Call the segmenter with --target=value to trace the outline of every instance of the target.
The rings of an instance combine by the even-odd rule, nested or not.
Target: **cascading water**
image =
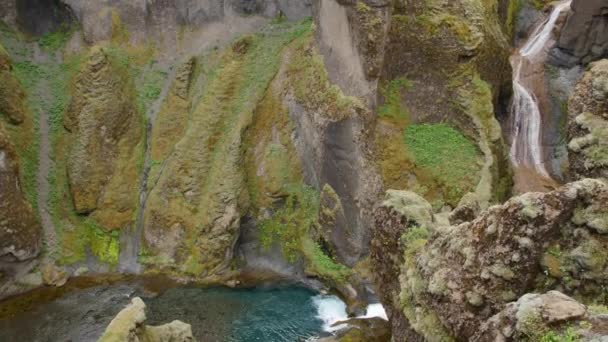
[[[547,20],[537,27],[527,41],[511,59],[512,66],[514,71],[513,80],[514,99],[512,108],[513,126],[513,138],[510,153],[511,159],[515,166],[530,169],[546,179],[550,177],[544,165],[541,137],[542,119],[538,97],[535,93],[533,85],[536,77],[543,74],[538,72],[538,65],[542,66],[546,57],[548,47],[552,44],[551,39],[553,30],[562,12],[570,8],[571,0],[556,3]]]

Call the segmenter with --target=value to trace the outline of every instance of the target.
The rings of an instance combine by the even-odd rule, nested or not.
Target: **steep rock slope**
[[[503,115],[510,84],[509,47],[499,14],[499,2],[409,2],[320,0],[314,2],[313,11],[317,28],[316,43],[323,57],[331,81],[336,84],[348,95],[358,96],[377,113],[363,120],[367,136],[364,144],[375,148],[375,158],[385,188],[412,189],[431,199],[437,210],[445,205],[456,207],[459,203],[485,206],[490,202],[505,199],[510,187],[510,173],[500,127],[495,117]],[[363,209],[361,222],[352,222],[352,215],[346,215],[351,227],[369,226],[370,217]],[[455,153],[465,153],[461,163],[450,157]],[[442,146],[441,141],[451,141]]]
[[[226,33],[235,32],[249,32],[260,28],[267,20],[280,14],[286,15],[289,20],[300,20],[308,16],[310,12],[310,0],[190,0],[168,1],[159,0],[153,1],[123,1],[97,2],[77,0],[65,0],[83,27],[85,39],[89,42],[94,43],[114,37],[133,42],[142,43],[155,41],[161,45],[174,46],[179,45],[179,40],[192,31],[202,34],[198,29],[205,27],[221,36],[223,29]],[[202,33],[203,37],[213,39],[213,35],[209,36]],[[214,42],[201,42],[207,44]]]
[[[175,136],[174,147],[164,161],[156,179],[151,185],[144,223],[146,247],[152,255],[160,255],[162,260],[175,261],[183,265],[179,270],[198,277],[210,276],[224,269],[231,262],[234,246],[239,235],[240,218],[248,211],[249,203],[243,166],[244,133],[250,124],[257,103],[261,101],[265,90],[278,68],[280,53],[284,46],[302,32],[303,26],[269,31],[261,35],[244,37],[234,43],[232,48],[222,54],[197,103],[192,106],[188,126],[182,136]],[[167,240],[166,236],[174,236],[174,242]]]
[[[132,222],[137,205],[138,183],[141,166],[143,134],[143,120],[133,102],[134,90],[120,67],[114,66],[102,48],[93,48],[75,81],[75,90],[69,107],[64,118],[64,126],[74,137],[73,144],[69,149],[67,164],[67,172],[75,211],[80,214],[88,214],[102,226],[111,229],[123,229]]]
[[[569,14],[562,30],[555,48],[551,52],[552,63],[567,67],[571,67],[577,64],[586,64],[590,62],[608,56],[608,1],[604,0],[573,0],[571,6],[572,10]]]
[[[601,177],[608,178],[608,60],[604,59],[591,64],[589,68],[577,85],[570,99],[568,106],[569,115],[568,140],[570,171],[573,178],[577,179],[585,177]]]
[[[41,250],[41,227],[31,205],[25,197],[23,183],[25,175],[24,165],[20,163],[20,155],[14,144],[24,144],[26,139],[31,139],[31,119],[25,105],[23,89],[12,73],[11,59],[0,44],[0,190],[0,261],[0,294],[3,294],[14,277],[20,277],[22,269],[28,270],[28,262],[36,258]]]
[[[597,303],[605,305],[608,299],[602,285],[606,280],[608,263],[603,252],[608,242],[605,235],[608,192],[608,185],[600,180],[586,179],[569,185],[547,194],[531,193],[510,199],[503,205],[491,207],[474,220],[455,226],[442,225],[432,213],[428,202],[413,193],[402,191],[388,191],[385,203],[375,212],[376,226],[372,249],[372,260],[375,266],[376,282],[392,322],[394,339],[399,341],[434,340],[487,340],[477,335],[480,326],[493,315],[504,309],[508,303],[529,292],[556,289],[574,296],[587,304]]]

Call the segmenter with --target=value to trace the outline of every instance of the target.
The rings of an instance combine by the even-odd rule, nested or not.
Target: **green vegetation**
[[[403,91],[411,89],[412,85],[410,81],[403,77],[400,77],[392,80],[382,88],[381,92],[384,97],[384,103],[378,110],[379,116],[395,120],[402,124],[407,124],[409,121],[409,114],[407,108],[402,104],[401,95]]]
[[[507,32],[511,38],[513,37],[517,23],[517,18],[518,14],[521,9],[522,5],[522,0],[511,0],[508,4],[507,16],[505,24]]]
[[[467,192],[473,190],[479,178],[478,173],[479,153],[474,143],[459,132],[446,124],[421,124],[419,125],[410,125],[405,131],[404,136],[405,142],[417,166],[424,168],[430,173],[441,183],[446,192],[446,198],[450,201],[455,202]]]
[[[312,36],[309,30],[303,32],[300,38],[295,42],[293,51],[289,57],[289,63],[287,67],[287,72],[296,97],[299,103],[310,110],[315,110],[332,119],[337,120],[343,119],[350,116],[355,108],[362,108],[363,104],[357,99],[353,97],[345,96],[342,92],[339,87],[329,82],[328,75],[322,57],[311,45]]]
[[[70,38],[74,30],[68,27],[63,27],[54,32],[47,33],[38,40],[38,43],[41,48],[49,52],[54,52],[64,47]]]
[[[318,214],[319,198],[318,192],[313,188],[303,185],[291,185],[288,190],[289,194],[284,204],[270,218],[260,222],[260,240],[262,247],[269,248],[275,241],[280,243],[282,251],[287,260],[292,263],[296,261],[302,248],[302,240],[308,233],[311,226],[316,223]]]
[[[61,264],[68,265],[84,260],[86,258],[87,250],[101,262],[114,266],[118,263],[119,257],[119,231],[108,232],[101,228],[92,219],[84,219],[72,217],[73,220],[81,219],[78,226],[68,230],[62,225],[60,253],[57,257],[57,261]],[[60,223],[64,225],[70,223],[64,222]]]
[[[166,82],[168,76],[167,72],[161,69],[153,61],[149,67],[145,69],[140,79],[142,79],[136,84],[137,88],[137,101],[140,111],[143,113],[147,112],[150,105],[160,97],[164,83]]]
[[[349,268],[337,262],[328,256],[327,256],[318,243],[313,242],[310,238],[305,238],[302,242],[302,252],[306,259],[307,263],[307,269],[308,271],[317,275],[323,279],[328,281],[332,281],[336,284],[340,284],[348,280],[353,271]]]

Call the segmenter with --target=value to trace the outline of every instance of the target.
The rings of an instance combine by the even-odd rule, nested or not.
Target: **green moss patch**
[[[446,196],[449,201],[457,201],[466,193],[473,190],[479,180],[479,170],[480,154],[475,144],[458,131],[446,124],[421,124],[409,126],[405,131],[404,139],[416,165],[423,168],[433,175],[442,185],[446,191]]]

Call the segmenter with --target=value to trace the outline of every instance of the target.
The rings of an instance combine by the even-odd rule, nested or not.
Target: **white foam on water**
[[[376,304],[371,304],[367,307],[365,315],[357,317],[358,318],[369,318],[378,317],[388,321],[388,317],[384,308],[381,303],[374,303]]]
[[[342,324],[334,326],[333,325],[338,322],[348,320],[348,315],[346,311],[346,304],[336,296],[328,295],[317,295],[312,298],[314,304],[317,308],[318,313],[316,317],[323,321],[323,330],[327,332],[334,332],[346,327],[346,324]]]

